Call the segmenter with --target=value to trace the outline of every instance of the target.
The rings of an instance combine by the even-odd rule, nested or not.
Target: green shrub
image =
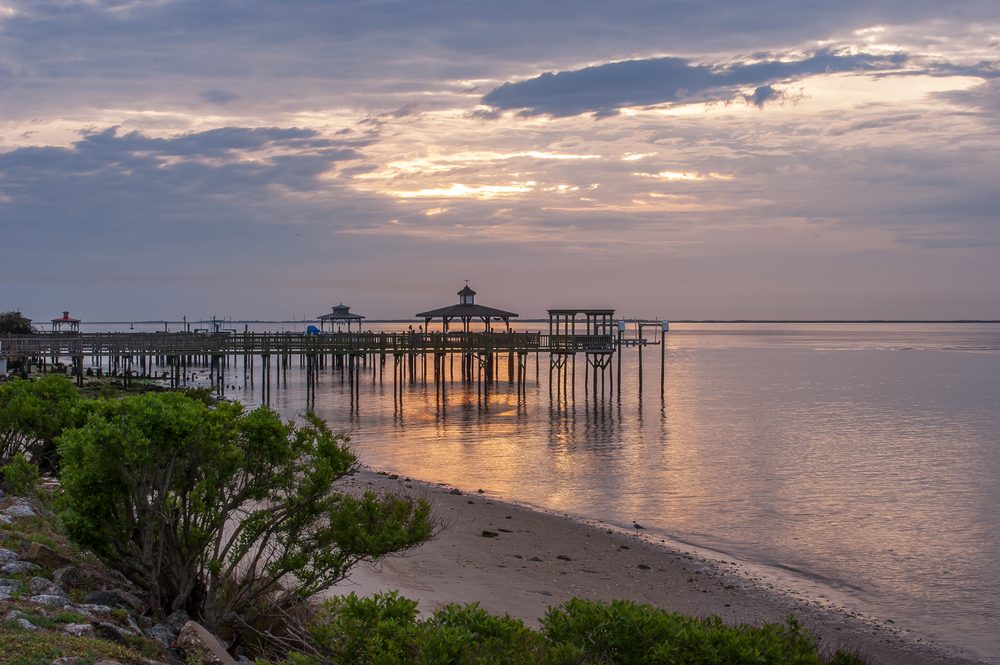
[[[212,629],[235,622],[244,627],[266,616],[284,613],[306,598],[344,578],[352,565],[411,547],[431,536],[427,502],[370,493],[354,497],[333,492],[334,482],[352,471],[356,461],[343,437],[332,434],[322,421],[310,415],[302,426],[282,422],[278,415],[265,407],[247,413],[238,402],[213,405],[170,391],[95,402],[84,426],[68,430],[58,440],[62,458],[63,516],[70,537],[92,550],[149,593],[152,606],[165,614],[183,608]]]
[[[28,460],[22,452],[18,452],[8,464],[0,468],[0,476],[3,480],[3,484],[9,492],[15,495],[28,496],[36,493],[40,482],[40,476],[37,466]]]
[[[657,665],[822,665],[864,665],[858,658],[839,651],[827,662],[819,654],[811,637],[791,617],[786,623],[760,626],[728,626],[716,617],[702,620],[627,601],[599,602],[574,599],[559,607],[550,608],[539,631],[532,630],[516,619],[491,615],[477,605],[447,605],[423,622],[416,619],[416,603],[393,592],[364,599],[351,595],[326,601],[310,622],[310,643],[284,661],[282,665],[330,665],[344,663],[379,665],[414,663],[425,665],[476,665],[527,664],[566,665],[644,664]]]
[[[718,617],[698,619],[627,601],[614,601],[608,604],[574,598],[558,608],[551,608],[542,620],[543,632],[550,642],[565,648],[565,661],[553,658],[551,662],[578,663],[682,663],[691,665],[725,663],[755,663],[779,665],[818,665],[823,662],[810,635],[792,618],[785,625],[769,624],[762,626],[728,626]]]
[[[80,398],[76,388],[70,380],[63,376],[49,375],[32,380],[19,379],[0,385],[0,466],[9,463],[17,453],[23,453],[44,470],[55,470],[58,466],[55,440],[64,429],[80,424],[84,415],[80,410]]]

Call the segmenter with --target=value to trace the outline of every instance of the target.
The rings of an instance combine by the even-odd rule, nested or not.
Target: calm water
[[[546,355],[537,376],[532,357],[526,396],[502,379],[486,398],[455,381],[441,400],[432,383],[407,385],[401,410],[394,405],[390,366],[383,386],[366,377],[355,409],[340,372],[325,372],[318,390],[316,412],[352,436],[354,448],[365,464],[426,480],[487,491],[529,504],[624,526],[637,519],[652,532],[765,566],[782,579],[861,611],[895,621],[896,625],[1000,663],[1000,324],[676,324],[668,335],[666,383],[660,399],[659,347],[646,348],[642,396],[638,384],[636,350],[625,351],[622,394],[595,398],[584,391],[582,359],[577,365],[576,399],[550,399]],[[273,389],[272,405],[289,415],[302,411],[304,385],[290,372],[288,389]],[[240,388],[232,395],[252,404],[260,395]]]

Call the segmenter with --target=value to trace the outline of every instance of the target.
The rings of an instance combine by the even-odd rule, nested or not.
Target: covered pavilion
[[[361,322],[366,316],[355,314],[350,312],[350,307],[345,305],[342,302],[338,305],[332,307],[332,312],[318,317],[320,324],[321,331],[325,331],[326,324],[330,324],[330,332],[334,332],[336,327],[338,331],[340,326],[346,324],[347,328],[347,332],[351,332],[351,324],[357,323],[359,333],[361,330]]]
[[[64,311],[61,317],[55,318],[51,320],[51,328],[52,332],[65,332],[78,333],[80,330],[80,319],[70,317],[68,311]]]
[[[424,329],[428,331],[430,322],[434,319],[438,318],[442,319],[442,328],[444,332],[448,332],[449,322],[453,320],[461,320],[463,332],[469,332],[471,320],[483,320],[487,332],[491,331],[491,321],[503,321],[508,331],[510,327],[510,319],[518,316],[518,314],[482,305],[475,304],[474,299],[476,293],[466,284],[464,288],[457,293],[459,300],[458,304],[440,308],[416,314],[416,317],[424,319],[425,323]]]

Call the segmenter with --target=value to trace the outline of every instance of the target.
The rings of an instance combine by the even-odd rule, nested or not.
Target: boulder
[[[29,588],[32,596],[43,595],[51,595],[66,596],[65,592],[60,586],[45,578],[41,577],[32,577],[29,582]]]
[[[66,633],[76,637],[92,637],[96,636],[96,632],[94,628],[91,624],[68,624],[63,627],[63,631]]]
[[[5,508],[2,513],[12,518],[18,518],[33,517],[37,514],[31,505],[26,502],[19,502]]]
[[[8,586],[12,587],[16,587],[19,585],[19,581],[15,579],[5,578],[0,578],[0,587]]]
[[[161,622],[143,631],[146,637],[162,645],[167,648],[172,648],[173,644],[177,637],[177,633]]]
[[[0,548],[0,563],[6,563],[20,560],[20,556],[13,551],[5,548]]]
[[[37,604],[45,605],[51,607],[65,607],[72,604],[65,595],[44,594],[30,596],[30,601]]]
[[[21,558],[47,568],[52,569],[58,569],[72,564],[72,561],[49,547],[41,543],[24,541],[20,544]]]
[[[226,652],[217,639],[206,629],[195,621],[188,621],[182,628],[175,642],[175,647],[188,658],[200,658],[205,665],[236,665],[236,661]]]
[[[191,617],[184,610],[180,609],[172,613],[164,619],[164,624],[175,634],[179,633],[187,622],[191,621]]]
[[[76,656],[64,656],[51,661],[50,665],[82,665],[87,662],[85,658]]]
[[[63,588],[74,587],[80,584],[82,580],[79,569],[74,565],[68,565],[54,571],[52,578],[56,584]]]
[[[14,586],[0,586],[0,602],[10,600],[14,595],[18,588]]]
[[[22,574],[34,572],[39,570],[42,568],[36,564],[26,561],[14,561],[3,564],[0,568],[0,573],[5,574]]]
[[[119,589],[102,591],[95,591],[87,595],[84,599],[85,603],[130,609],[141,613],[146,607],[146,603],[141,599],[135,595],[127,591]]]

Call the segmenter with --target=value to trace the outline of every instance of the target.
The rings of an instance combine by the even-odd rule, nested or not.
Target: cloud
[[[742,95],[747,104],[755,106],[759,109],[762,109],[766,103],[782,99],[785,93],[779,91],[770,85],[764,85],[756,88],[752,94],[746,95]]]
[[[935,97],[957,105],[984,112],[996,119],[1000,113],[1000,80],[994,79],[965,90],[949,91],[935,93]]]
[[[532,79],[507,83],[492,90],[482,98],[484,104],[498,110],[517,110],[523,115],[569,116],[592,113],[600,117],[612,115],[623,107],[728,100],[742,87],[753,85],[760,90],[775,92],[770,84],[816,74],[851,71],[872,72],[894,70],[907,63],[907,55],[899,53],[888,55],[842,53],[824,50],[798,60],[780,60],[773,57],[757,62],[738,62],[725,65],[705,65],[685,58],[673,57],[622,61],[575,70],[545,73]]]

